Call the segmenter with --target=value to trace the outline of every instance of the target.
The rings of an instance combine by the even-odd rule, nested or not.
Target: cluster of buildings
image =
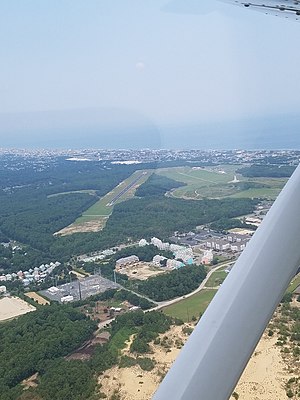
[[[250,239],[250,235],[246,235],[236,234],[231,233],[221,238],[216,237],[212,237],[206,240],[205,245],[207,249],[209,249],[217,251],[225,251],[240,252],[244,250],[246,246]]]
[[[31,269],[24,271],[21,270],[16,273],[6,274],[0,275],[0,282],[4,282],[17,280],[21,280],[24,286],[28,286],[30,283],[35,282],[43,282],[47,276],[48,276],[53,272],[55,268],[61,265],[61,263],[57,261],[56,262],[52,262],[49,264],[43,264],[39,267],[35,267],[34,269]]]
[[[158,248],[158,250],[163,251],[170,251],[174,254],[174,259],[170,259],[166,257],[159,255],[154,255],[152,262],[155,266],[164,267],[168,269],[177,269],[182,267],[186,265],[190,265],[194,263],[193,255],[193,251],[191,247],[188,247],[176,244],[171,244],[167,242],[162,242],[159,238],[153,237],[149,243],[144,239],[139,240],[139,246],[142,247],[151,244]]]
[[[181,261],[184,265],[188,264],[189,265],[193,264],[194,260],[193,259],[193,253],[192,248],[181,245],[175,244],[171,244],[167,242],[163,242],[159,239],[155,237],[153,237],[150,242],[151,244],[155,246],[160,250],[170,251],[173,253],[175,260],[177,260]],[[139,246],[143,246],[147,244],[149,244],[144,240],[146,239],[142,239],[139,243]]]
[[[93,255],[89,256],[86,255],[78,257],[78,260],[84,262],[94,262],[102,260],[109,256],[113,255],[116,252],[112,249],[106,249],[98,253],[93,253]]]
[[[184,160],[195,161],[199,163],[213,163],[217,164],[232,163],[237,164],[269,162],[282,162],[288,165],[298,165],[300,154],[299,150],[208,150],[194,149],[184,150],[162,149],[103,149],[59,150],[39,149],[35,150],[21,149],[8,149],[0,148],[0,156],[6,161],[12,156],[18,157],[18,163],[14,168],[19,169],[29,164],[36,166],[36,169],[45,168],[51,163],[56,162],[58,157],[63,157],[72,162],[92,161],[97,162],[131,162],[140,163],[160,161],[167,161]],[[9,164],[8,168],[13,168]]]
[[[116,262],[115,266],[116,270],[117,270],[124,266],[132,264],[139,262],[139,257],[135,256],[137,255],[132,255],[127,257],[126,257],[116,260]]]
[[[160,239],[153,237],[149,243],[144,239],[139,240],[139,246],[143,247],[151,244],[158,248],[158,250],[170,251],[174,254],[174,259],[167,258],[158,254],[153,257],[152,264],[158,267],[164,267],[171,270],[180,268],[186,265],[190,265],[194,263],[193,254],[192,248],[176,244],[171,244],[166,242],[162,242]],[[116,269],[118,272],[121,268],[131,264],[134,264],[140,261],[136,255],[133,255],[116,260]]]

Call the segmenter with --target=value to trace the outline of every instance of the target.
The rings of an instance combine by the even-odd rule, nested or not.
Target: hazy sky
[[[69,128],[84,122],[80,117],[82,109],[92,109],[94,117],[90,117],[90,133],[105,110],[109,110],[105,123],[127,121],[143,120],[157,126],[238,120],[257,117],[270,118],[278,114],[297,114],[300,107],[300,55],[297,47],[300,42],[300,24],[211,0],[17,0],[2,0],[0,6],[0,134],[3,148],[14,136],[16,145],[23,130],[30,139],[30,130],[33,125],[40,136],[48,135],[53,125],[53,113],[39,113],[36,120],[33,111],[67,111]],[[55,126],[59,125],[60,119],[55,117]],[[40,119],[44,128],[38,128]],[[72,116],[77,115],[74,123]],[[99,116],[96,109],[101,109]]]

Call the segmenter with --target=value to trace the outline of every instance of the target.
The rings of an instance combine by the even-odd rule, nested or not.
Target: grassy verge
[[[212,289],[205,289],[194,295],[188,298],[164,308],[163,311],[166,314],[172,317],[181,319],[185,322],[190,322],[194,316],[198,319],[200,314],[203,314],[207,307],[217,291],[218,290]]]
[[[300,284],[300,274],[299,274],[295,276],[292,280],[287,290],[288,293],[292,293]]]
[[[223,270],[218,270],[220,271],[215,271],[210,277],[206,283],[206,287],[214,287],[218,286],[223,283],[228,274]]]

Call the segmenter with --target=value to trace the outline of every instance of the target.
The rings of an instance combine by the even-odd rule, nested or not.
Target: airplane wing
[[[257,1],[252,2],[240,0],[222,0],[225,2],[243,6],[244,7],[258,11],[264,12],[266,14],[271,14],[282,17],[286,18],[290,18],[296,20],[300,20],[300,1],[296,0],[282,0],[281,2],[277,0],[267,0],[263,2]]]

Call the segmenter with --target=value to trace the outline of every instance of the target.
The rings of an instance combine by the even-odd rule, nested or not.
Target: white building
[[[73,301],[74,299],[74,297],[70,295],[68,295],[61,298],[61,300],[62,303],[68,303]]]
[[[116,268],[124,266],[130,264],[135,263],[139,261],[139,258],[135,255],[131,255],[133,256],[130,256],[116,260]]]
[[[138,247],[143,247],[147,245],[148,244],[146,240],[144,239],[142,239],[140,240],[138,245],[140,246]]]
[[[230,243],[226,241],[225,240],[212,238],[206,241],[206,247],[209,249],[214,249],[218,251],[222,251],[227,250],[230,248]]]
[[[159,266],[161,266],[161,262],[167,259],[168,258],[159,255],[155,255],[153,258],[153,261],[152,261],[154,265]]]
[[[232,243],[230,247],[232,251],[236,252],[243,251],[245,248],[248,242],[249,241],[245,240],[244,241]]]
[[[180,245],[172,244],[171,244],[169,248],[170,250],[170,251],[174,252],[181,251],[186,249],[186,247]]]
[[[176,260],[170,259],[169,260],[168,258],[166,267],[169,269],[177,269],[182,267],[185,265],[181,262]]]

